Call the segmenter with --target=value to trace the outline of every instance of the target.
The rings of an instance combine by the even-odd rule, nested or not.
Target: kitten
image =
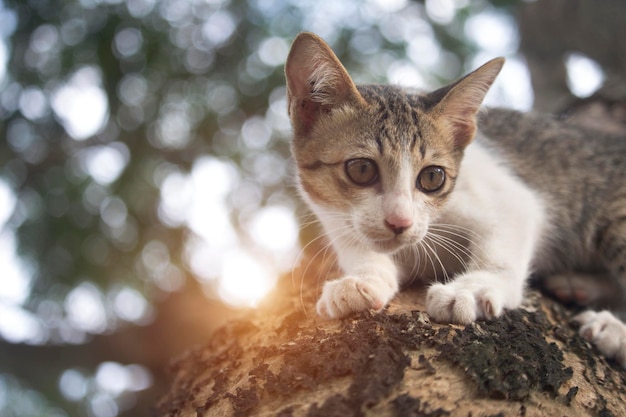
[[[545,277],[547,285],[559,297],[588,304],[611,301],[611,307],[623,307],[626,277],[626,139],[584,130],[540,116],[505,110],[489,110],[479,131],[476,119],[480,104],[502,67],[504,58],[496,58],[458,81],[428,94],[415,94],[390,85],[355,85],[329,46],[315,34],[303,33],[294,40],[286,65],[289,115],[295,132],[292,145],[302,195],[325,229],[345,277],[325,283],[317,307],[318,314],[335,319],[360,310],[381,310],[399,290],[400,285],[416,278],[431,281],[426,298],[426,311],[435,321],[468,324],[479,318],[492,318],[521,305],[527,277],[532,273]],[[581,323],[581,334],[626,368],[626,325],[607,312],[588,311],[576,317]]]

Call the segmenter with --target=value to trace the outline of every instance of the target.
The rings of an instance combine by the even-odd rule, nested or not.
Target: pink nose
[[[385,226],[392,231],[397,235],[401,234],[405,231],[412,226],[413,222],[410,218],[395,217],[391,217],[385,220]]]

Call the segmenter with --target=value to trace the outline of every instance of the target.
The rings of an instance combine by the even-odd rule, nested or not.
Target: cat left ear
[[[350,102],[355,103],[364,102],[354,83],[341,63],[328,44],[315,34],[305,32],[298,35],[293,43],[285,65],[285,72],[287,83],[288,107],[289,114],[297,136],[306,135],[320,118],[334,107]]]
[[[473,140],[477,127],[476,116],[484,98],[503,66],[505,59],[501,57],[490,61],[458,81],[433,93],[434,96],[443,96],[433,109],[433,114],[454,139],[455,146],[464,148]]]

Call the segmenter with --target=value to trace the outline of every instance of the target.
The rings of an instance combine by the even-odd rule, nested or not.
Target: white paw
[[[339,318],[355,312],[370,310],[380,310],[388,303],[395,294],[398,289],[386,284],[383,280],[372,278],[367,278],[347,276],[339,279],[327,282],[324,286],[321,297],[317,303],[317,311],[319,315],[329,318]]]
[[[446,284],[433,284],[428,291],[426,301],[426,310],[433,320],[444,323],[451,323],[468,324],[479,318],[493,318],[501,315],[505,307],[512,308],[517,307],[521,301],[521,289],[512,289],[508,290],[520,292],[519,296],[507,294],[507,290],[504,286],[505,278],[499,277],[495,274],[487,271],[477,271],[460,276],[455,280]],[[513,304],[509,301],[507,306],[507,298],[517,300]]]
[[[626,324],[625,324],[608,311],[597,312],[589,310],[574,317],[574,321],[581,324],[579,332],[581,336],[596,346],[603,354],[609,358],[615,359],[623,368],[626,368]]]

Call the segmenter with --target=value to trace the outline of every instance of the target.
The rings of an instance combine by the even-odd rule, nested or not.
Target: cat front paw
[[[505,307],[506,291],[501,282],[505,279],[487,271],[479,271],[464,275],[449,283],[445,284],[438,283],[431,286],[427,292],[426,303],[426,310],[434,321],[445,323],[469,324],[479,318],[494,318],[501,315]],[[520,294],[518,304],[522,301]]]
[[[579,334],[598,348],[606,357],[616,360],[622,367],[626,369],[626,324],[625,324],[608,311],[597,312],[588,310],[574,317],[574,321],[578,322],[581,326],[579,330]]]
[[[319,315],[328,318],[338,318],[343,317],[355,312],[370,310],[381,310],[391,299],[397,290],[381,280],[372,278],[369,279],[358,277],[347,276],[339,279],[327,282],[324,286],[320,299],[318,300],[316,308]]]

